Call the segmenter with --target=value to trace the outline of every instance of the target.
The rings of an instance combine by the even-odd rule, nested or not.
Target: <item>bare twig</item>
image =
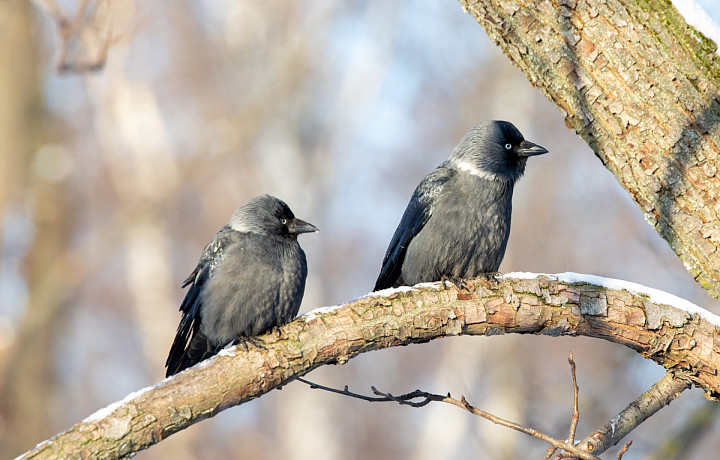
[[[578,397],[579,391],[576,376],[576,366],[572,352],[570,352],[570,356],[568,359],[571,369],[571,373],[573,384],[574,394],[573,411],[567,443],[574,445],[576,429],[579,421]],[[548,447],[545,459],[550,459],[555,453],[558,447]]]
[[[623,455],[627,452],[630,446],[631,446],[633,442],[634,441],[630,440],[618,451],[617,456],[617,460],[621,460]]]
[[[574,444],[577,426],[579,421],[579,412],[578,399],[579,389],[577,384],[576,373],[576,366],[572,352],[570,352],[570,356],[568,359],[570,366],[574,392],[573,413],[569,433],[568,441],[570,444]]]
[[[453,398],[450,394],[443,396],[418,390],[398,396],[394,396],[390,393],[382,392],[373,387],[370,388],[376,396],[372,397],[348,391],[348,385],[342,390],[313,383],[305,379],[297,379],[315,389],[320,389],[342,395],[370,402],[382,402],[393,401],[399,404],[414,407],[422,407],[433,401],[442,402],[456,406],[499,425],[519,431],[542,440],[557,448],[565,450],[582,459],[597,459],[598,457],[583,451],[568,443],[554,438],[546,434],[504,419],[474,407],[462,395],[460,400]],[[413,401],[418,398],[421,401]]]
[[[580,449],[599,455],[617,443],[648,418],[674,400],[685,390],[691,387],[689,381],[679,375],[669,372],[646,392],[630,404],[603,427],[593,433],[577,444]]]
[[[315,383],[303,378],[295,379],[310,386],[311,389],[319,389],[330,392],[370,402],[387,402],[394,401],[414,407],[421,407],[432,401],[427,398],[427,394],[418,390],[402,395],[396,397],[391,395],[390,396],[374,397],[352,392],[350,391],[347,385],[341,390]],[[417,399],[420,398],[426,398],[422,401],[416,402],[412,402],[413,399]],[[374,387],[371,387],[374,393],[376,391]]]

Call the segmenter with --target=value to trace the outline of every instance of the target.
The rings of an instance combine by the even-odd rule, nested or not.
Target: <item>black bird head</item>
[[[286,203],[275,197],[266,194],[254,198],[236,210],[230,222],[230,227],[234,230],[241,232],[248,232],[269,235],[285,235],[296,239],[298,234],[318,231],[317,227],[303,220],[296,218]]]
[[[544,148],[526,140],[514,125],[506,121],[491,120],[483,122],[474,127],[467,133],[456,147],[450,157],[449,162],[456,168],[485,179],[514,182],[521,177],[525,169],[527,158],[531,156],[539,155],[549,152]]]

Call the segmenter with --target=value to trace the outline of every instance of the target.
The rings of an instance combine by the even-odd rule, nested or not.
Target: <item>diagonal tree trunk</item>
[[[720,142],[720,67],[715,45],[689,26],[669,1],[659,0],[522,0],[460,0],[463,7],[472,14],[504,52],[561,111],[568,126],[580,135],[638,204],[648,220],[675,251],[699,283],[716,297],[720,297],[720,219],[720,178],[717,173]]]

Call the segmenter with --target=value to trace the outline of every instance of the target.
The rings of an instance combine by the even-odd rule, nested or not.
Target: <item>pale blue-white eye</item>
[[[282,225],[286,225],[287,223],[287,219],[283,218],[282,220],[281,218],[281,223]]]
[[[505,149],[508,150],[509,150],[513,147],[512,146],[510,143],[506,143],[505,145]]]

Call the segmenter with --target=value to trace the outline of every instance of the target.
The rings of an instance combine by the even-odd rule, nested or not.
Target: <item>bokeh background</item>
[[[561,115],[490,42],[479,25],[453,1],[320,0],[312,2],[207,0],[166,2],[129,0],[101,4],[91,17],[91,30],[114,35],[105,67],[98,72],[60,74],[56,67],[60,45],[55,21],[29,1],[5,0],[0,7],[0,458],[11,458],[132,391],[158,382],[180,316],[181,282],[193,268],[205,244],[242,202],[266,192],[284,199],[298,216],[316,224],[322,232],[301,237],[311,271],[301,312],[358,298],[372,289],[387,244],[418,181],[446,158],[465,132],[482,119],[512,120],[527,138],[551,150],[548,155],[530,159],[526,175],[516,188],[512,232],[501,271],[582,272],[624,279],[669,291],[720,314],[720,305],[695,283],[663,239],[645,222],[639,209],[579,138],[565,127]],[[475,406],[565,439],[571,415],[572,390],[567,358],[574,351],[580,388],[580,437],[601,426],[663,375],[663,369],[623,347],[596,340],[526,336],[457,337],[362,355],[343,366],[324,367],[307,376],[320,383],[369,392],[370,385],[397,394],[416,389],[466,396]],[[545,444],[440,404],[420,409],[362,402],[310,389],[297,382],[182,431],[139,455],[138,459],[518,459],[545,455]],[[631,434],[634,444],[625,459],[645,458],[686,425],[692,412],[706,403],[700,391],[693,389]],[[720,426],[712,421],[684,458],[712,458],[720,448]],[[703,7],[718,19],[720,7],[708,0]],[[65,0],[59,4],[70,14],[77,4]]]

